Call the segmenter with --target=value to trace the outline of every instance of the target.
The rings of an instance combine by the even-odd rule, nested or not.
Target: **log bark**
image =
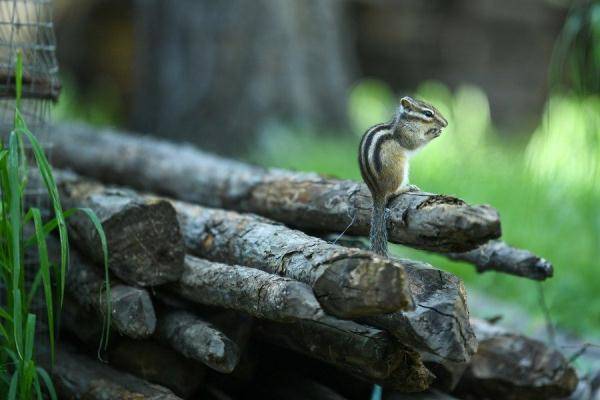
[[[464,261],[474,264],[478,272],[495,271],[518,276],[524,277],[535,280],[544,280],[553,276],[553,267],[551,263],[546,260],[535,255],[529,251],[512,247],[501,241],[497,240],[493,240],[473,250],[461,253],[448,253],[447,256],[453,260]]]
[[[481,320],[472,319],[472,323],[479,341],[479,347],[477,352],[473,357],[461,380],[457,389],[457,393],[480,397],[514,400],[558,398],[570,395],[577,386],[578,380],[576,373],[561,353],[537,340],[499,328]]]
[[[66,172],[55,171],[55,176],[64,208],[85,207],[92,209],[100,219],[108,241],[109,267],[114,274],[126,283],[139,286],[150,286],[175,281],[180,277],[182,271],[184,252],[182,237],[173,207],[167,201],[149,200],[138,196],[135,192],[124,189],[109,188]],[[71,237],[83,253],[102,266],[103,257],[99,238],[92,224],[87,217],[81,213],[76,213],[67,220],[71,233]]]
[[[384,331],[355,323],[326,316],[321,321],[303,321],[296,323],[279,323],[267,321],[257,322],[257,338],[309,356],[333,365],[366,380],[399,390],[411,392],[425,390],[431,383],[434,377],[423,365],[418,354],[404,348]]]
[[[461,280],[452,274],[435,268],[428,264],[406,259],[400,259],[406,270],[409,287],[414,299],[416,307],[413,311],[400,312],[364,318],[364,322],[388,331],[396,337],[404,344],[419,351],[429,353],[449,362],[464,363],[468,361],[477,348],[477,342],[469,321],[469,315],[466,300],[466,292]]]
[[[261,379],[253,388],[252,394],[258,398],[265,400],[278,400],[282,399],[291,400],[348,400],[334,390],[319,382],[290,371],[284,372],[277,372]]]
[[[344,231],[356,235],[368,235],[372,203],[369,192],[365,185],[353,181],[329,179],[313,174],[261,168],[207,154],[188,145],[174,144],[151,138],[125,134],[106,129],[101,131],[84,125],[56,125],[51,131],[56,150],[53,159],[58,166],[71,168],[79,172],[105,181],[128,185],[141,190],[146,190],[211,207],[217,207],[256,213],[301,229],[316,231]],[[445,252],[450,251],[458,252],[470,250],[500,235],[499,215],[493,208],[483,205],[472,206],[454,197],[418,192],[401,195],[390,202],[388,223],[389,239],[393,242],[428,250]]]
[[[158,384],[172,390],[175,394],[184,398],[189,398],[202,386],[206,369],[203,365],[186,358],[169,348],[161,345],[151,340],[136,340],[126,339],[118,342],[108,353],[110,364],[152,383]]]
[[[149,294],[145,289],[128,286],[113,279],[110,291],[111,319],[112,327],[122,334],[135,339],[148,338],[153,334],[156,326],[156,317],[154,307]],[[106,313],[106,306],[104,286],[104,277],[100,269],[88,263],[78,253],[72,249],[69,254],[71,262],[66,281],[66,292],[86,311],[93,311],[99,318]]]
[[[186,247],[189,253],[206,259],[256,268],[298,280],[312,286],[316,296],[325,311],[340,318],[351,318],[412,308],[412,301],[405,285],[404,271],[401,265],[368,252],[336,246],[260,217],[200,207],[186,203],[173,201],[179,218]]]
[[[114,369],[100,362],[76,353],[63,343],[58,348],[56,363],[51,370],[53,379],[59,398],[70,399],[102,400],[109,399],[169,400],[182,399],[167,388],[153,384],[134,376]]]
[[[164,309],[160,312],[157,330],[157,337],[161,340],[186,357],[196,360],[217,371],[224,373],[231,373],[238,363],[240,355],[237,345],[224,334],[209,323],[202,320],[191,313],[184,311]]]
[[[170,292],[177,295],[200,304],[222,307],[242,312],[255,317],[279,321],[291,321],[301,319],[317,319],[325,314],[309,286],[292,279],[275,275],[253,268],[228,265],[212,262],[187,255],[185,259],[184,270],[180,281],[170,287]]]

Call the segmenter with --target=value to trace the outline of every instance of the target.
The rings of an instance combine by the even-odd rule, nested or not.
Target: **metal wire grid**
[[[5,139],[13,126],[15,103],[15,67],[17,51],[22,51],[23,67],[23,76],[22,97],[20,110],[28,126],[43,146],[47,157],[51,157],[52,144],[46,129],[50,114],[52,101],[57,99],[59,86],[58,69],[55,53],[55,41],[52,11],[53,7],[52,0],[0,0],[0,139]],[[29,185],[26,191],[26,204],[38,206],[43,211],[48,203],[47,193],[39,185],[40,179],[34,179],[38,184]],[[32,309],[38,316],[38,331],[43,332],[46,322],[43,299],[39,296],[32,305]],[[31,282],[38,268],[37,254],[25,254],[25,268],[27,280]],[[34,164],[30,163],[32,173],[37,169]],[[28,157],[32,160],[32,151],[28,149]],[[0,289],[0,301],[3,301],[2,291]]]

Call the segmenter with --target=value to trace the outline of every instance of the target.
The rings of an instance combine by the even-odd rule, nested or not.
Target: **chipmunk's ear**
[[[409,110],[414,109],[415,102],[414,101],[411,97],[407,96],[401,98],[400,102],[403,108]]]

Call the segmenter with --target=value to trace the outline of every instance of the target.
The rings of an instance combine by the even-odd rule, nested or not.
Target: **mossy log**
[[[64,208],[83,207],[92,209],[99,218],[107,238],[110,270],[119,278],[129,284],[140,286],[152,286],[174,281],[180,277],[183,267],[184,248],[181,234],[174,209],[169,202],[162,200],[152,200],[142,197],[127,189],[109,188],[67,172],[55,171],[55,176]],[[97,232],[89,218],[82,213],[75,213],[67,220],[71,233],[71,237],[82,253],[89,257],[97,264],[102,265],[103,257],[101,243]]]
[[[302,319],[316,319],[323,316],[324,312],[314,295],[310,286],[292,279],[272,274],[253,268],[217,263],[187,255],[185,259],[184,270],[179,282],[171,285],[169,291],[176,295],[197,303],[212,306],[222,307],[238,311],[259,318],[281,321],[290,321]]]
[[[100,130],[81,124],[64,124],[50,128],[56,151],[53,155],[55,164],[107,182],[122,184],[203,205],[259,214],[297,228],[313,231],[344,231],[356,235],[368,235],[372,203],[369,192],[364,184],[346,180],[329,179],[318,175],[271,169],[265,169],[211,155],[186,144],[175,144],[144,136],[123,133],[107,129]],[[470,205],[454,197],[421,192],[412,192],[401,195],[390,202],[388,223],[389,239],[393,242],[427,250],[460,252],[470,250],[492,239],[499,238],[501,231],[498,213],[491,207],[484,205]]]
[[[211,324],[186,311],[180,310],[163,309],[159,313],[159,317],[157,329],[157,337],[161,340],[186,357],[196,360],[217,371],[224,373],[231,373],[238,363],[240,355],[237,345],[223,333]]]
[[[404,269],[401,264],[380,257],[370,252],[337,246],[257,216],[207,208],[177,201],[172,201],[179,218],[186,247],[189,253],[199,257],[215,261],[248,266],[301,281],[311,286],[324,311],[342,318],[351,318],[377,314],[412,308],[412,301],[406,286]]]
[[[471,322],[479,341],[478,351],[472,358],[457,388],[457,393],[477,398],[501,399],[516,400],[562,398],[570,395],[575,389],[578,383],[578,379],[574,369],[560,352],[537,340],[492,325],[482,320],[472,319]]]
[[[58,346],[56,362],[50,371],[60,399],[77,399],[96,400],[119,399],[154,400],[182,400],[177,396],[170,390],[164,387],[150,383],[142,379],[121,371],[116,370],[101,362],[75,352],[63,343]]]

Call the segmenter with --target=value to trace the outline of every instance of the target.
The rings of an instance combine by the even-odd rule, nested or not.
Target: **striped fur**
[[[408,160],[411,154],[439,136],[442,128],[447,126],[447,121],[437,109],[427,103],[407,97],[403,97],[395,117],[392,121],[376,125],[367,130],[363,136],[359,146],[358,158],[361,175],[372,195],[373,201],[373,208],[370,237],[371,241],[371,249],[381,255],[387,255],[387,236],[385,212],[385,208],[390,197],[407,190],[408,182]]]

